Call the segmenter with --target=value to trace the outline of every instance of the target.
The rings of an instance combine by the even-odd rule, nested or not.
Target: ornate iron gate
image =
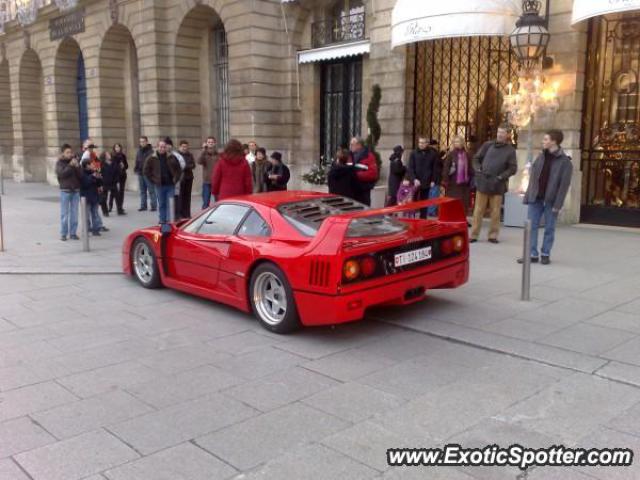
[[[517,79],[518,63],[511,51],[508,39],[500,37],[463,37],[422,42],[417,44],[415,52],[414,142],[421,135],[439,140],[443,149],[449,146],[454,136],[460,134],[466,138],[473,151],[485,141],[495,136],[497,128],[504,118],[502,111],[503,94],[507,91],[509,83]]]
[[[640,31],[640,15],[626,14],[625,15],[600,17],[590,20],[587,54],[587,73],[583,111],[582,140],[582,161],[581,168],[583,173],[581,221],[595,223],[640,227]]]

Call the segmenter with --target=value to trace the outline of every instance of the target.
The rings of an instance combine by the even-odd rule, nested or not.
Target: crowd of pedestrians
[[[464,137],[456,135],[447,151],[441,151],[437,140],[420,137],[416,149],[410,153],[408,163],[403,161],[405,150],[400,144],[394,148],[389,160],[386,206],[406,205],[416,201],[445,196],[460,199],[467,214],[473,211],[469,237],[472,244],[478,241],[487,207],[490,213],[488,241],[493,244],[498,244],[504,194],[508,191],[508,181],[517,171],[516,152],[507,126],[499,126],[495,139],[485,142],[473,156],[469,151]],[[556,220],[565,200],[571,182],[572,168],[571,161],[561,148],[563,133],[558,130],[551,130],[544,135],[543,150],[531,167],[530,180],[527,190],[523,196],[523,201],[528,207],[528,217],[532,222],[531,261],[549,265],[551,249],[554,241]],[[372,156],[359,138],[353,138],[349,150],[339,147],[328,174],[329,191],[370,205],[370,192],[378,177],[377,167]],[[545,228],[542,248],[538,252],[538,230],[543,219]],[[420,211],[420,218],[426,218],[436,215],[438,209],[431,207]],[[412,212],[402,215],[413,216]]]
[[[339,148],[336,153],[336,158],[332,164],[327,176],[329,192],[345,196],[353,199],[368,206],[371,206],[371,192],[379,179],[380,174],[376,159],[374,155],[365,144],[364,140],[359,137],[353,137],[350,142],[349,149]]]
[[[177,150],[169,137],[161,138],[153,147],[146,136],[140,136],[133,172],[138,176],[140,202],[138,211],[158,211],[159,224],[165,225],[172,219],[178,220],[190,218],[192,213],[191,201],[195,169],[199,165],[202,170],[202,209],[208,208],[212,202],[239,195],[281,190],[286,190],[290,177],[290,171],[283,162],[281,153],[274,150],[268,158],[266,149],[259,147],[254,140],[245,146],[235,139],[229,141],[222,150],[218,148],[216,139],[211,136],[206,139],[196,160],[187,141],[180,141]],[[61,155],[55,167],[61,192],[61,241],[77,240],[78,216],[80,197],[86,197],[88,213],[88,231],[97,237],[108,230],[101,217],[109,217],[115,203],[117,215],[125,215],[124,202],[128,165],[122,144],[116,144],[109,150],[100,153],[90,138],[84,142],[82,152],[75,153],[70,145],[66,144],[61,146]],[[169,211],[173,202],[174,212]]]

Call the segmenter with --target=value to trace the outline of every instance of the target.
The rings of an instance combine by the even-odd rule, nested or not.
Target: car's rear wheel
[[[131,260],[134,274],[139,283],[146,288],[153,289],[161,287],[161,282],[157,259],[154,251],[149,242],[143,238],[139,238],[133,244]]]
[[[256,317],[264,328],[275,333],[285,334],[298,329],[300,325],[299,318],[292,290],[284,273],[276,266],[268,262],[257,267],[252,275],[250,283],[250,297],[252,309]]]

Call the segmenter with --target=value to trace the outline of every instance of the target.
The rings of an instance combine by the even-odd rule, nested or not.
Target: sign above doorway
[[[571,24],[575,24],[587,19],[598,16],[614,13],[631,12],[631,11],[640,10],[640,0],[574,0]]]
[[[80,9],[59,17],[50,20],[49,24],[50,36],[50,40],[53,41],[77,34],[85,32],[85,8]]]

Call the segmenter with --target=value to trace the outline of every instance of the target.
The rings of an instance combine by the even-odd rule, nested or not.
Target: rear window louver
[[[338,197],[326,197],[283,205],[279,207],[279,211],[283,214],[305,223],[309,223],[319,225],[328,217],[350,212],[367,210],[365,206],[349,199],[337,196]]]
[[[309,284],[313,286],[321,287],[325,287],[329,286],[329,283],[331,264],[329,261],[316,260],[312,260],[311,262],[309,274]]]

